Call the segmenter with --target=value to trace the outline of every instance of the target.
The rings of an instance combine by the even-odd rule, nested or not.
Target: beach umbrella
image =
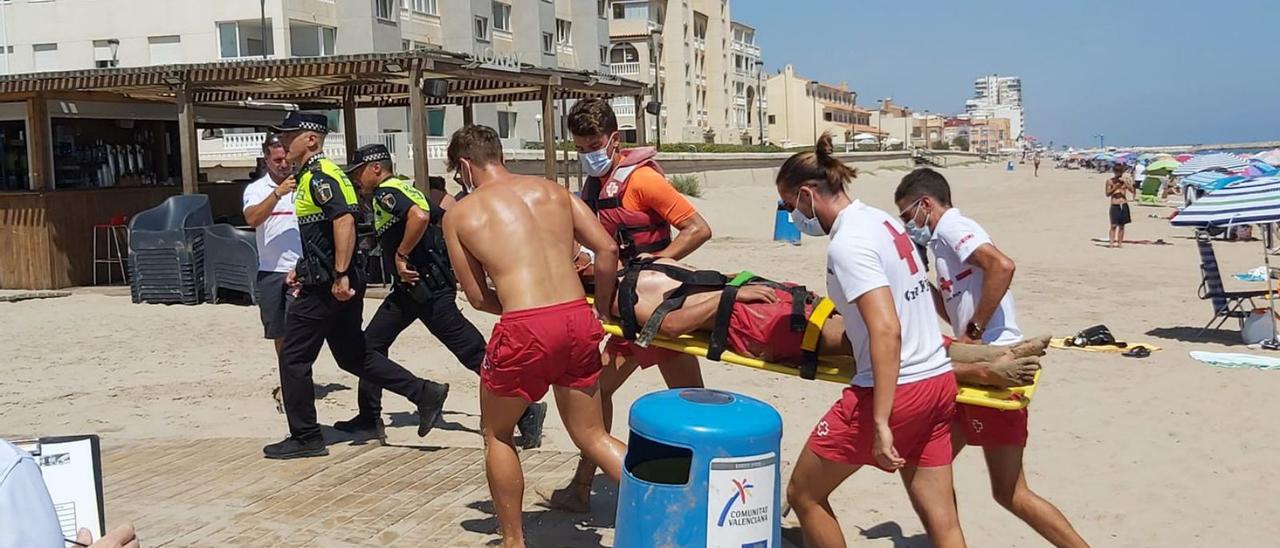
[[[1280,221],[1280,177],[1273,176],[1242,180],[1200,198],[1177,213],[1171,221],[1172,226],[1201,228],[1220,227],[1229,227],[1248,224],[1272,224]],[[1266,275],[1268,301],[1271,312],[1273,334],[1272,341],[1276,340],[1275,302],[1271,284],[1271,276]],[[1265,272],[1270,272],[1267,236],[1262,238]],[[1269,226],[1264,231],[1265,236],[1272,233]]]
[[[1174,176],[1188,175],[1202,171],[1213,169],[1234,170],[1247,167],[1248,163],[1237,156],[1225,153],[1210,153],[1193,157],[1184,162],[1172,172]]]
[[[1205,189],[1215,185],[1219,180],[1234,176],[1230,173],[1219,170],[1208,170],[1192,174],[1181,179],[1181,185]]]
[[[861,133],[854,135],[854,140],[861,142],[874,142],[878,141],[877,136],[872,134],[866,133]]]
[[[1261,161],[1273,166],[1280,166],[1280,149],[1274,149],[1266,151],[1254,155],[1253,159]]]
[[[1111,154],[1103,152],[1096,154],[1091,158],[1092,160],[1105,161],[1111,162],[1115,161],[1115,157]]]
[[[1260,171],[1260,176],[1270,176],[1280,173],[1280,168],[1278,168],[1274,165],[1259,159],[1251,159],[1249,162],[1251,168]]]
[[[1162,159],[1160,160],[1154,160],[1149,163],[1146,168],[1146,173],[1150,175],[1162,176],[1171,174],[1180,164],[1176,161],[1171,159]]]
[[[1175,155],[1175,159],[1180,162],[1185,162],[1189,160],[1195,156],[1191,154],[1187,154],[1183,154]]]

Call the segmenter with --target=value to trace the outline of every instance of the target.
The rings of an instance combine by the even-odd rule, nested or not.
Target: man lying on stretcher
[[[612,312],[630,338],[645,342],[658,335],[671,339],[700,330],[710,334],[709,357],[718,360],[717,346],[741,355],[775,363],[802,364],[806,357],[802,345],[809,318],[822,298],[795,284],[773,282],[744,273],[727,275],[712,271],[702,271],[670,259],[643,258],[632,261],[621,272],[618,293]],[[1039,368],[1038,356],[1042,356],[1049,337],[1041,337],[1010,348],[953,343],[949,350],[961,384],[1007,387],[1030,384]],[[852,348],[845,336],[843,318],[833,314],[822,326],[817,339],[816,355],[852,356]],[[717,327],[722,334],[717,341]]]

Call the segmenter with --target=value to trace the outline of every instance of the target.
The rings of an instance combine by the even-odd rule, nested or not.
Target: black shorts
[[[1110,207],[1110,211],[1109,215],[1110,219],[1110,224],[1113,226],[1122,226],[1131,223],[1131,218],[1129,206],[1126,202],[1125,204],[1112,204]]]
[[[264,338],[273,340],[283,338],[285,333],[285,321],[287,308],[294,299],[292,292],[288,290],[286,283],[286,273],[259,271],[257,275],[256,288],[257,304],[264,329]]]

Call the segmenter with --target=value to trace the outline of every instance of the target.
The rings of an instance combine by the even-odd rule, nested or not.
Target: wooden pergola
[[[26,101],[30,126],[27,141],[33,190],[53,190],[46,100],[60,98],[143,101],[177,104],[180,136],[183,192],[195,193],[199,170],[195,110],[198,105],[243,107],[252,103],[282,103],[295,105],[302,110],[342,109],[348,155],[356,145],[355,110],[360,108],[409,107],[415,181],[424,186],[427,178],[426,106],[431,105],[456,105],[463,108],[464,123],[472,123],[474,104],[541,101],[543,143],[554,143],[553,106],[557,99],[628,96],[641,106],[648,84],[595,73],[517,65],[486,64],[472,57],[430,48],[403,52],[102,69],[0,76],[0,102]],[[555,179],[555,146],[544,146],[547,178]],[[637,108],[639,140],[644,143],[643,108]]]

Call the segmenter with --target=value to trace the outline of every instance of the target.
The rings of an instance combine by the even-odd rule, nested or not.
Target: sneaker
[[[269,459],[289,459],[310,457],[327,456],[329,452],[322,439],[313,441],[304,441],[291,437],[280,442],[268,445],[263,448],[264,456]]]
[[[336,430],[354,434],[367,433],[371,433],[376,435],[378,439],[385,439],[385,424],[380,417],[371,417],[364,415],[359,414],[348,420],[335,422],[333,426]]]
[[[523,449],[534,449],[541,446],[543,434],[543,425],[547,411],[547,403],[538,402],[530,405],[526,410],[517,423],[517,428],[521,436],[518,446]]]
[[[443,384],[425,380],[427,386],[422,399],[417,406],[420,422],[417,433],[421,437],[425,437],[434,426],[442,411],[444,403],[448,395],[449,387],[447,383]]]

